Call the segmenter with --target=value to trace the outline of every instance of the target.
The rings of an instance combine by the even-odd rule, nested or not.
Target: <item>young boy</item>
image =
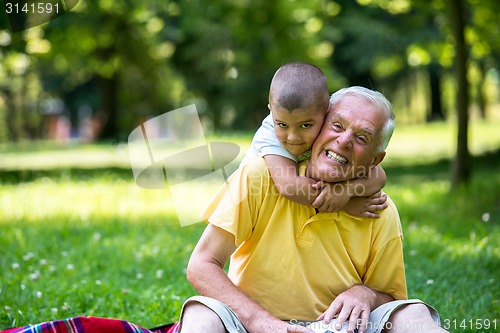
[[[379,166],[372,172],[368,178],[359,178],[347,182],[331,184],[316,181],[307,177],[299,176],[298,169],[298,163],[310,157],[310,149],[320,131],[329,108],[329,96],[326,77],[319,68],[311,64],[295,62],[286,64],[279,68],[271,81],[268,107],[271,113],[265,119],[253,138],[251,147],[241,164],[241,166],[257,156],[263,156],[279,194],[291,200],[306,205],[310,205],[323,212],[332,212],[344,209],[352,214],[367,217],[379,217],[372,205],[385,204],[385,200],[380,197],[380,191],[385,184],[386,178],[384,170]]]

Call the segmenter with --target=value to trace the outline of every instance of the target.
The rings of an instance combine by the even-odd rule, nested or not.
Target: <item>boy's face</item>
[[[327,110],[323,109],[318,106],[312,106],[305,108],[296,109],[292,111],[276,106],[269,105],[272,115],[274,124],[274,128],[277,138],[287,151],[295,155],[299,155],[309,150],[321,130]]]

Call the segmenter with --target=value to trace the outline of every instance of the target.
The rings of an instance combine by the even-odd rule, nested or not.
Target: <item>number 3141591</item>
[[[443,328],[447,330],[450,329],[454,330],[459,329],[470,329],[474,330],[481,329],[489,329],[491,328],[496,330],[497,326],[497,319],[492,320],[488,319],[473,319],[465,320],[467,319],[460,320],[454,319],[452,320],[448,319],[444,319],[442,325]]]
[[[49,14],[53,13],[58,14],[60,9],[59,3],[51,4],[53,3],[45,3],[41,2],[28,4],[28,3],[15,3],[5,2],[6,14],[13,14],[11,13],[17,14],[21,13],[30,14]]]

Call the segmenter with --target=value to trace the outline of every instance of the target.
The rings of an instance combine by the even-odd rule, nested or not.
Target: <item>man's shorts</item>
[[[439,316],[436,310],[427,304],[417,299],[412,299],[410,300],[402,300],[389,302],[382,305],[373,310],[370,314],[369,320],[367,327],[366,333],[380,333],[385,328],[390,328],[389,317],[397,310],[406,305],[413,304],[424,304],[429,308],[432,317],[436,324],[440,324]],[[215,312],[219,316],[225,327],[227,332],[232,333],[247,333],[247,331],[235,313],[225,304],[212,298],[201,296],[195,296],[187,299],[183,306],[181,315],[180,326],[182,326],[182,314],[186,305],[193,302],[197,302],[206,306]]]

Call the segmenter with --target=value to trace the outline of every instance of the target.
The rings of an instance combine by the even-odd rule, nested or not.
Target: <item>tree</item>
[[[462,0],[447,0],[452,34],[455,41],[455,65],[457,84],[457,108],[458,130],[456,155],[453,163],[452,176],[452,186],[456,187],[460,185],[466,184],[469,180],[471,173],[470,153],[468,147],[468,127],[469,115],[468,111],[469,105],[469,84],[467,78],[467,66],[468,54],[464,35],[465,25],[465,17],[464,4]]]

